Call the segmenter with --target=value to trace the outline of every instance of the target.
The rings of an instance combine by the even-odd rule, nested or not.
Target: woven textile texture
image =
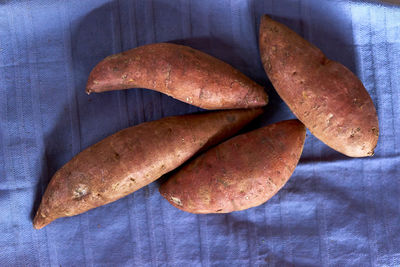
[[[0,266],[400,266],[400,6],[369,1],[326,0],[69,0],[0,0]],[[201,110],[153,91],[137,89],[86,95],[84,89],[90,70],[105,56],[146,44],[158,42],[172,42],[188,45],[226,61],[265,87],[271,99],[263,116],[252,124],[252,128],[295,117],[273,89],[262,67],[257,45],[259,21],[262,14],[267,14],[290,27],[320,48],[329,58],[341,62],[360,77],[375,103],[380,123],[380,137],[375,157],[358,159],[346,157],[331,149],[308,133],[301,161],[292,177],[282,190],[264,205],[241,212],[213,215],[195,215],[183,212],[171,206],[158,192],[159,183],[154,183],[118,201],[74,217],[59,219],[41,230],[33,230],[32,218],[51,176],[77,153],[120,129],[167,116],[197,112]]]

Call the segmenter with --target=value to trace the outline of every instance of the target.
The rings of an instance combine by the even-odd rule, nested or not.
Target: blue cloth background
[[[371,1],[317,0],[242,1],[238,0],[151,0],[69,0],[0,0],[0,266],[313,266],[400,266],[400,108],[400,7]],[[265,13],[284,23],[318,46],[331,58],[344,64],[358,75],[373,98],[380,119],[380,138],[375,157],[359,159],[349,158],[334,151],[309,134],[301,161],[293,176],[282,190],[266,204],[245,211],[222,215],[193,215],[174,208],[158,194],[158,182],[150,185],[121,200],[74,217],[60,219],[39,231],[32,228],[32,217],[48,182],[55,171],[83,149],[123,128],[167,116],[194,112],[198,109],[156,92],[141,89],[86,95],[84,89],[88,74],[98,61],[108,55],[149,43],[171,41],[192,46],[228,62],[267,88],[271,87],[260,62],[257,43],[259,18]],[[252,127],[295,117],[272,89],[267,89],[272,101],[261,118]]]

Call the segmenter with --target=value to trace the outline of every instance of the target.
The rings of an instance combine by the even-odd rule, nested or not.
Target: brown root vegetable
[[[236,110],[170,117],[128,128],[110,136],[81,152],[59,170],[53,176],[45,192],[33,223],[36,229],[42,228],[57,218],[76,215],[117,200],[147,185],[183,163],[199,151],[217,143],[231,136],[257,116],[262,113],[262,109]]]
[[[261,107],[267,104],[269,98],[262,87],[228,64],[220,60],[202,52],[186,46],[168,43],[158,43],[143,46],[108,57],[97,64],[90,74],[86,89],[86,93],[135,88],[146,88],[161,92],[186,103],[206,109],[231,109]]]
[[[372,156],[378,140],[379,130],[377,114],[371,98],[360,80],[348,69],[340,63],[330,60],[316,47],[282,24],[275,21],[264,15],[261,20],[259,44],[261,57],[264,68],[275,89],[293,112],[317,138],[332,148],[348,156],[355,157]]]
[[[286,183],[292,174],[298,162],[302,152],[306,133],[304,125],[297,120],[289,120],[267,126],[248,133],[237,136],[209,150],[184,166],[160,187],[160,193],[173,205],[182,210],[193,213],[225,213],[242,210],[257,206],[267,201]]]

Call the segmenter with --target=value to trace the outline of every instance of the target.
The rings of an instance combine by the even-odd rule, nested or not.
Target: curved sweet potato
[[[297,120],[289,120],[267,126],[248,133],[237,136],[211,149],[187,164],[160,187],[160,193],[173,205],[182,210],[193,213],[225,213],[242,210],[260,205],[269,199],[287,182],[294,170],[302,153],[305,137],[305,127]]]
[[[355,157],[372,156],[377,143],[379,132],[378,119],[374,105],[368,93],[359,79],[348,69],[341,64],[330,60],[317,48],[288,28],[264,15],[261,21],[259,42],[261,58],[266,72],[277,92],[293,112],[315,136],[332,148],[348,156]]]
[[[158,43],[143,46],[108,57],[101,61],[91,72],[87,83],[86,92],[99,92],[132,88],[136,87],[156,90],[187,103],[206,109],[232,109],[258,107],[266,105],[269,98],[262,87],[228,64],[218,59],[187,46],[165,43]]]
[[[97,207],[117,200],[135,191],[157,179],[164,174],[176,168],[199,151],[217,143],[233,134],[257,116],[263,112],[260,108],[253,110],[244,110],[226,111],[164,118],[157,121],[144,123],[121,131],[84,150],[76,156],[59,170],[55,174],[48,185],[34,220],[34,228],[39,229],[45,226],[57,218],[76,215]]]

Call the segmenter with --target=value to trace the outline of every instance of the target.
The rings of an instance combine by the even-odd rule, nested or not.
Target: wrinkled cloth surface
[[[0,0],[0,266],[400,266],[400,6],[369,1],[328,0],[223,0],[219,1],[209,0],[69,0]],[[174,208],[158,192],[158,181],[118,201],[74,217],[58,219],[40,231],[32,228],[32,218],[51,176],[77,153],[120,129],[167,116],[197,112],[201,110],[154,91],[137,89],[87,95],[84,91],[88,75],[96,63],[108,55],[149,43],[170,42],[188,45],[228,62],[265,87],[270,96],[270,102],[263,116],[253,124],[252,128],[295,117],[273,89],[262,67],[258,51],[258,34],[259,22],[261,14],[268,14],[287,25],[323,50],[329,58],[341,62],[360,77],[376,105],[380,123],[380,137],[375,157],[357,159],[344,156],[333,150],[308,133],[302,158],[292,177],[282,190],[264,205],[241,212],[213,215],[193,215]]]

